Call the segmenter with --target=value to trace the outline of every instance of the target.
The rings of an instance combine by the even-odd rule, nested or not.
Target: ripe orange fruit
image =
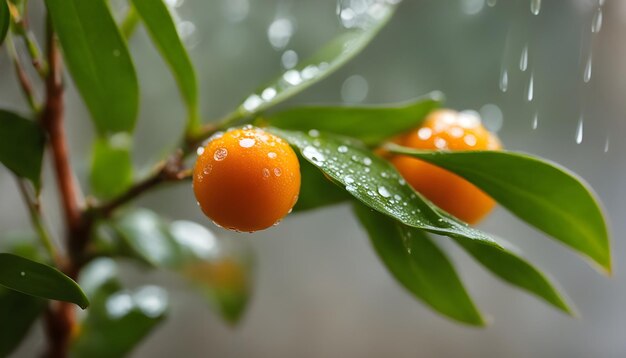
[[[392,162],[405,179],[412,187],[445,211],[471,224],[475,224],[494,208],[496,202],[481,190],[464,179],[446,170],[420,160],[406,156],[395,156]],[[448,150],[501,150],[501,144],[498,138],[483,126],[479,117],[468,113],[460,113],[450,110],[438,110],[431,113],[425,120],[422,126],[412,131],[405,137],[403,145],[409,147],[417,149]]]
[[[289,213],[298,198],[301,180],[299,163],[296,155],[287,142],[259,128],[232,129],[212,140],[201,150],[194,169],[193,178],[194,193],[203,212],[218,225],[228,229],[251,232],[261,230],[272,226]]]

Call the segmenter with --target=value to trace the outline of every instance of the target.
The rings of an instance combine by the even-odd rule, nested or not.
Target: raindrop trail
[[[527,101],[529,102],[533,101],[534,95],[534,74],[535,73],[531,72],[529,81],[528,85],[527,96]]]
[[[530,0],[530,10],[533,15],[539,15],[541,8],[541,0]]]
[[[524,72],[527,70],[528,66],[528,44],[526,44],[523,49],[520,58],[520,62],[519,67],[522,72]]]
[[[532,129],[535,130],[538,128],[538,114],[539,113],[535,112],[532,123]]]
[[[590,81],[592,73],[592,51],[590,51],[589,54],[585,67],[583,75],[583,80],[586,84],[587,83]]]
[[[582,115],[581,116],[579,120],[576,132],[576,142],[577,144],[581,144],[583,140],[584,124],[584,119]]]

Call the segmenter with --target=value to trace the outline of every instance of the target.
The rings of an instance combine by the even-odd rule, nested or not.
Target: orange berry
[[[481,190],[469,182],[455,174],[426,162],[406,156],[396,156],[392,162],[405,179],[412,187],[441,208],[460,219],[472,224],[476,223],[492,210],[495,205],[495,201]],[[501,150],[501,144],[498,138],[484,127],[477,116],[467,113],[460,113],[450,110],[438,110],[431,113],[425,120],[422,126],[410,132],[405,138],[404,146],[417,149],[448,150]]]
[[[193,178],[194,193],[203,212],[218,225],[228,229],[251,232],[261,230],[272,226],[289,213],[298,198],[301,179],[298,158],[290,146],[280,138],[257,128],[233,129],[212,140],[201,150],[194,169]]]

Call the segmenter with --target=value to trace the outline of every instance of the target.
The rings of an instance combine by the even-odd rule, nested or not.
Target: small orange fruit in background
[[[297,200],[300,188],[300,168],[297,156],[289,144],[278,137],[257,128],[232,129],[210,141],[199,154],[193,173],[193,185],[194,193],[203,212],[218,225],[228,229],[251,232],[261,230],[272,226],[289,213]]]
[[[436,166],[420,160],[406,156],[394,156],[392,162],[405,179],[414,189],[422,194],[436,205],[458,218],[471,224],[475,224],[493,209],[495,201],[475,186],[457,175]],[[473,114],[444,109],[434,111],[426,118],[421,127],[410,132],[404,139],[404,146],[416,149],[433,150],[498,150],[502,148],[499,139],[482,125],[480,118]]]

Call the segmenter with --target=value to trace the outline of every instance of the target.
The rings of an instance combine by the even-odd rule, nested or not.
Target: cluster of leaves
[[[409,187],[389,162],[371,153],[390,137],[416,127],[431,110],[441,105],[443,98],[438,92],[408,102],[374,107],[300,107],[268,113],[273,106],[329,75],[359,52],[388,21],[396,7],[396,1],[380,1],[376,18],[365,28],[351,28],[327,44],[313,56],[250,95],[226,119],[209,130],[200,124],[197,82],[191,61],[178,35],[170,10],[164,1],[131,0],[126,24],[141,19],[177,82],[188,112],[185,136],[188,145],[203,140],[214,131],[239,123],[254,123],[284,138],[301,153],[302,189],[295,211],[304,211],[350,201],[378,254],[397,281],[431,308],[455,320],[472,325],[484,325],[484,321],[445,253],[429,238],[433,233],[452,239],[496,276],[541,298],[558,309],[571,314],[572,309],[545,275],[499,238],[471,227],[440,209]],[[188,279],[229,322],[237,322],[251,293],[251,256],[244,244],[228,239],[218,239],[205,227],[188,221],[168,222],[149,210],[123,210],[112,218],[101,217],[89,246],[91,257],[113,257],[93,260],[82,272],[80,286],[51,265],[53,257],[37,254],[34,243],[22,241],[29,249],[13,249],[0,255],[0,285],[9,289],[0,291],[0,356],[12,351],[45,308],[45,299],[73,302],[84,308],[91,302],[72,345],[77,356],[119,355],[127,352],[166,317],[168,302],[166,292],[155,286],[126,289],[118,276],[117,262],[127,257],[150,267],[176,271]],[[90,176],[91,194],[100,201],[115,200],[142,181],[135,181],[131,160],[132,134],[138,114],[139,86],[125,36],[133,32],[126,28],[121,32],[104,0],[45,0],[48,13],[63,50],[65,63],[90,113],[96,130]],[[413,156],[452,171],[481,188],[516,216],[585,256],[608,272],[611,267],[609,241],[604,217],[590,189],[579,178],[555,164],[525,154],[509,152],[436,152],[418,151],[389,144],[386,149],[396,154]],[[33,120],[9,111],[0,111],[0,161],[20,179],[29,181],[37,194],[40,187],[41,164],[47,141],[34,111]],[[17,1],[0,0],[0,44],[13,20],[9,8],[19,12]],[[21,34],[15,30],[9,37]]]

